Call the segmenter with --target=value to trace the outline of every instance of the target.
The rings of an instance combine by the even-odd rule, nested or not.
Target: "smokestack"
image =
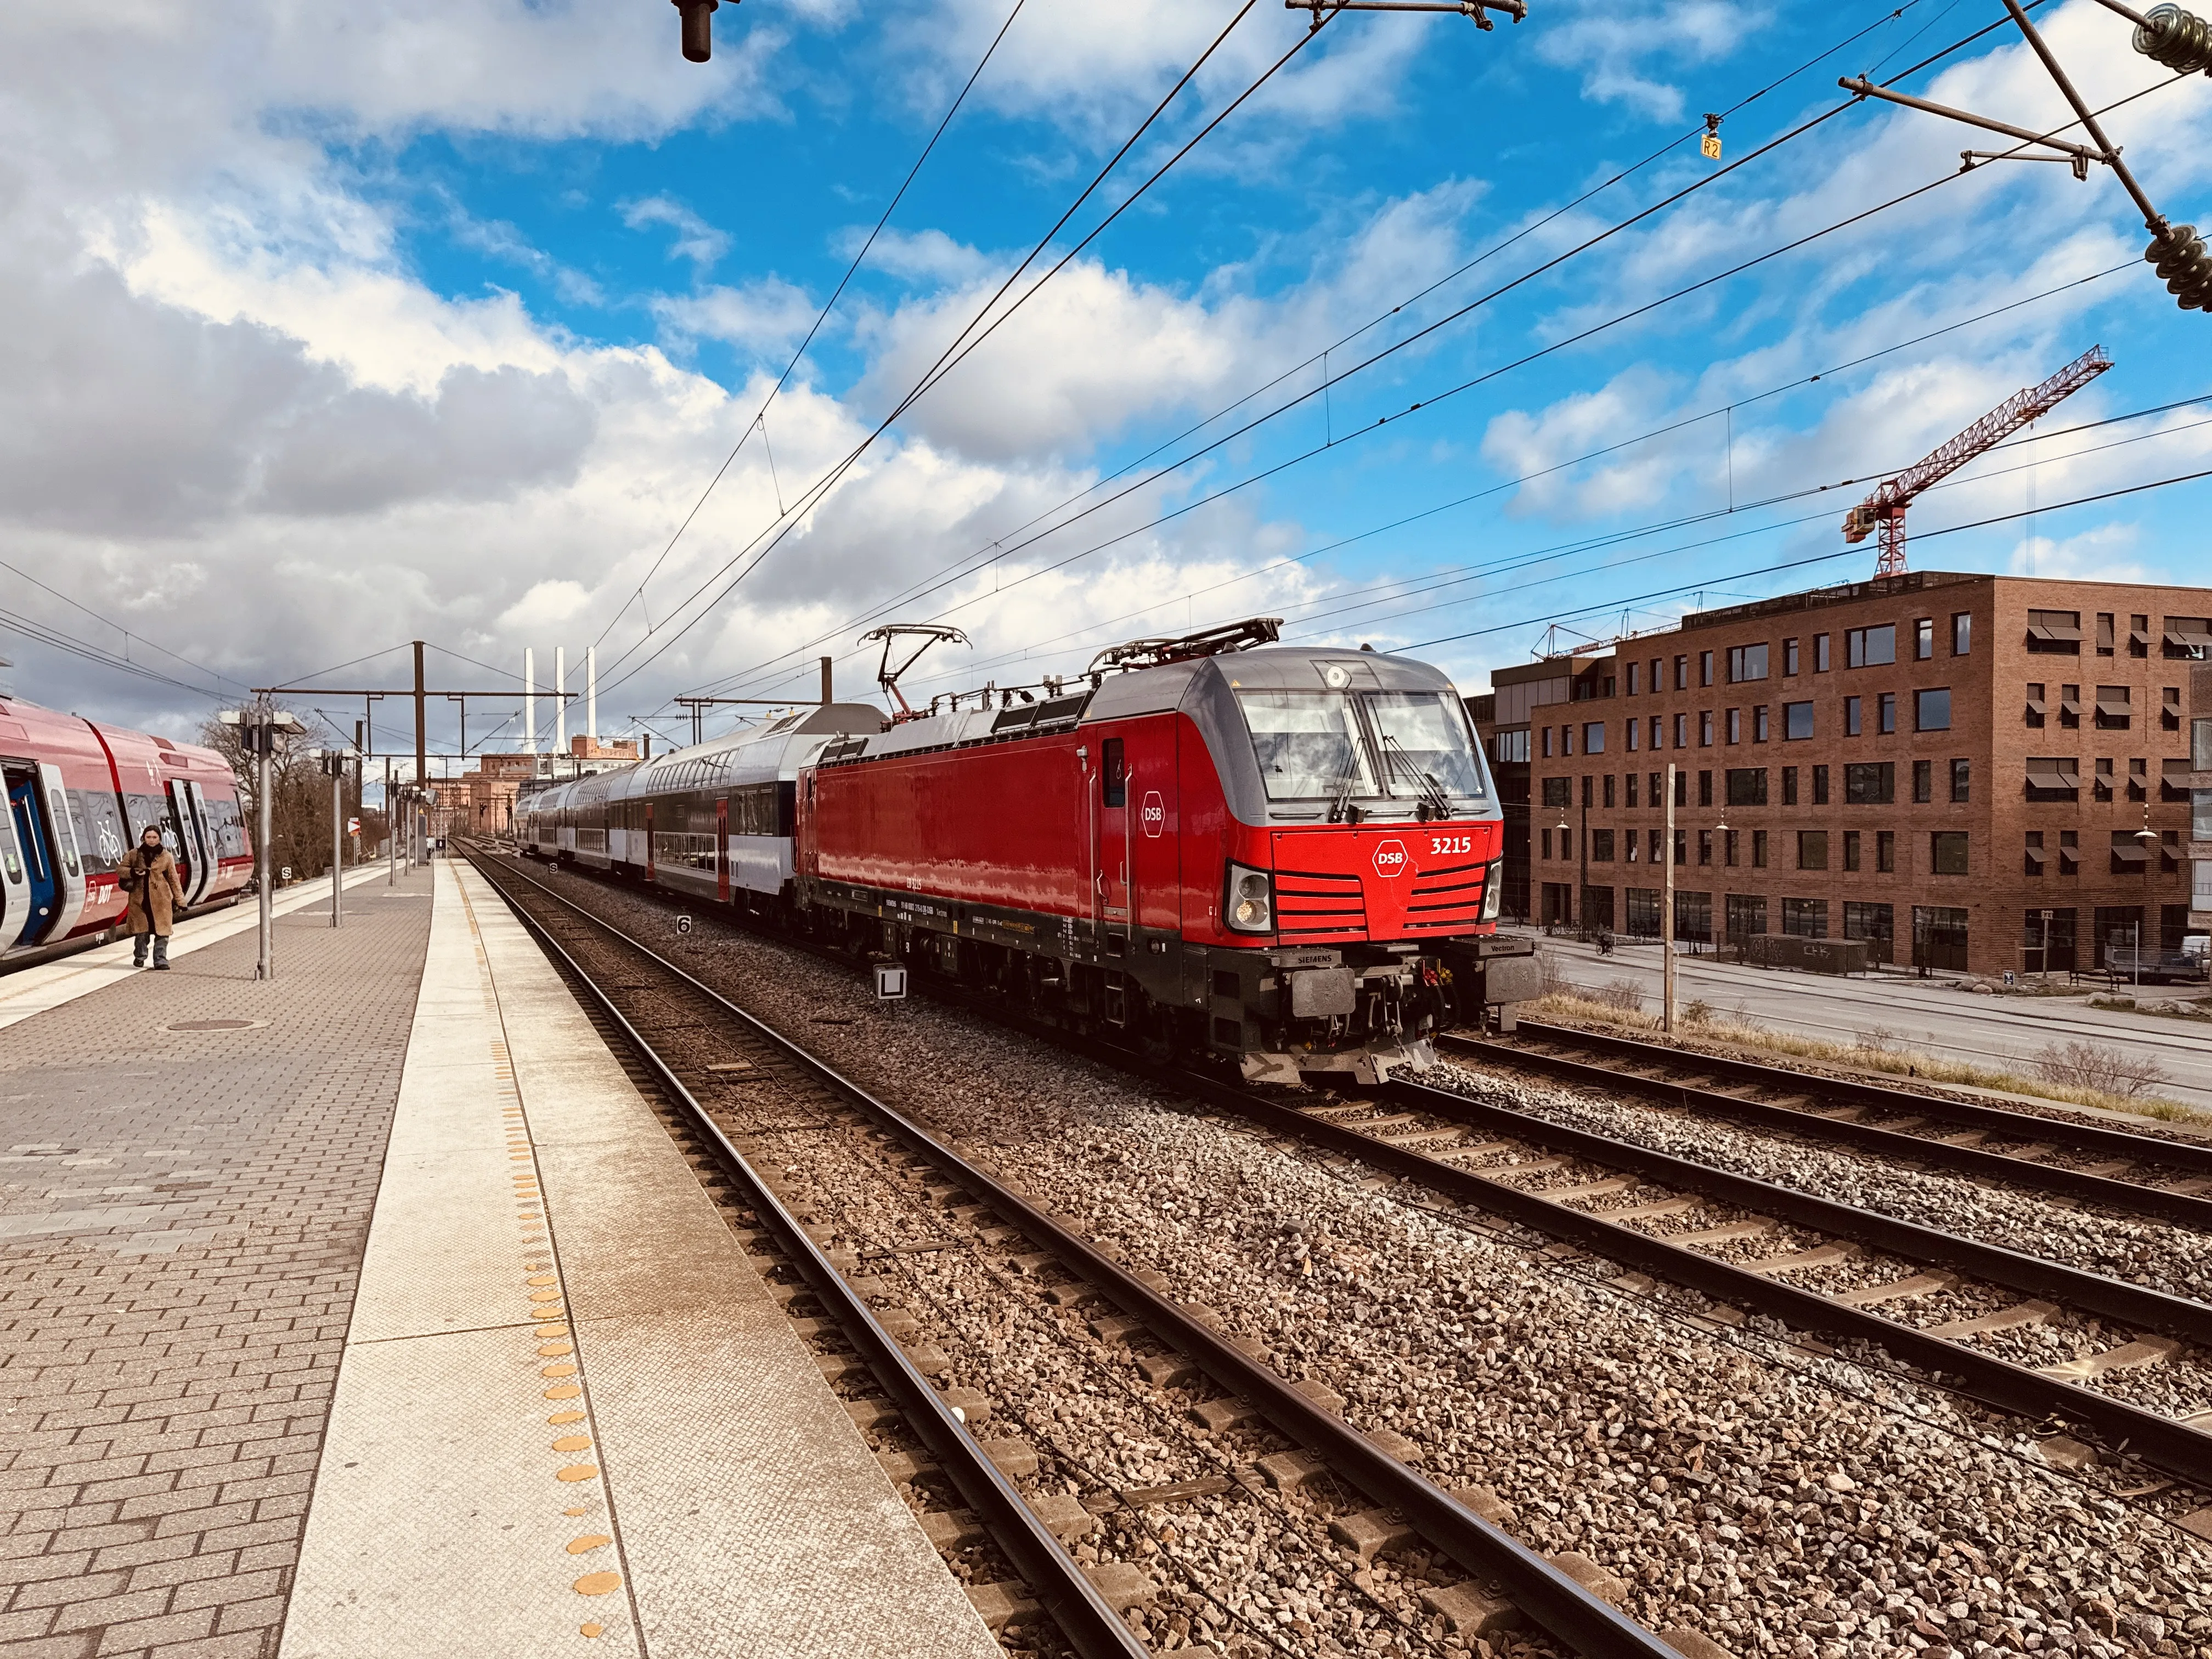
[[[833,669],[834,659],[829,655],[819,658],[821,693],[820,701],[825,706],[833,702]]]
[[[596,645],[587,647],[586,665],[587,680],[586,707],[587,738],[590,747],[596,751],[599,739],[596,704]]]
[[[567,714],[565,695],[565,646],[556,646],[554,693],[556,699],[556,728],[555,753],[565,757],[568,752]]]
[[[523,732],[523,748],[526,754],[535,756],[537,752],[535,732],[535,687],[534,648],[526,647],[524,681]]]

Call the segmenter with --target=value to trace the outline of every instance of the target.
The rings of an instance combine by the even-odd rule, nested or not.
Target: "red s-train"
[[[116,877],[120,860],[149,824],[157,827],[179,862],[187,906],[203,906],[234,895],[252,879],[253,862],[232,770],[215,751],[7,699],[0,701],[0,774],[4,774],[8,809],[0,814],[0,969],[25,964],[99,937],[123,921],[127,906]]]
[[[1427,1036],[1441,1024],[1501,1016],[1537,990],[1527,946],[1496,939],[1503,815],[1462,702],[1445,675],[1423,663],[1359,650],[1255,647],[1275,637],[1263,620],[1190,638],[1123,647],[1072,687],[974,695],[975,704],[890,722],[842,704],[605,777],[544,790],[520,805],[520,835],[528,850],[747,905],[796,927],[990,988],[1051,1019],[1121,1032],[1157,1052],[1233,1057],[1252,1079],[1334,1072],[1366,1082],[1431,1058]],[[783,813],[740,811],[734,800],[788,778]]]

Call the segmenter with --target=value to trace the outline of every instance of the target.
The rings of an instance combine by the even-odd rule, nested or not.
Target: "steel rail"
[[[1572,1082],[1612,1089],[1626,1085],[1692,1108],[1711,1109],[1761,1126],[1839,1141],[1875,1152],[2212,1231],[2212,1196],[2169,1191],[2136,1182],[2043,1164],[2012,1154],[1963,1146],[1744,1097],[1722,1088],[1620,1071],[1616,1066],[1529,1049],[1509,1042],[1456,1033],[1440,1036],[1439,1048],[1478,1059],[1547,1072]],[[1635,1066],[1704,1073],[1713,1079],[1940,1121],[2031,1142],[2039,1140],[2076,1151],[2212,1177],[2212,1147],[1934,1097],[1866,1082],[1810,1075],[1778,1066],[1687,1051],[1616,1036],[1523,1021],[1519,1029],[1525,1036],[1601,1054]]]
[[[2212,1486],[2212,1436],[2178,1421],[1798,1288],[1431,1157],[1231,1085],[1186,1073],[1176,1080],[1188,1092],[1247,1119],[1407,1178],[1601,1255],[1700,1291],[1719,1301],[1765,1312],[1796,1328],[1875,1345],[1986,1404],[2032,1419],[2053,1418],[2089,1426],[2111,1447],[2126,1447],[2166,1471],[2201,1486]],[[1877,1241],[1896,1255],[1936,1259],[1900,1245],[1910,1224],[1899,1223],[1557,1126],[1450,1092],[1394,1080],[1386,1091],[1423,1110],[1623,1169],[1642,1169],[1674,1187],[1709,1182],[1711,1193],[1766,1214],[1784,1214],[1827,1231]],[[2212,1310],[1924,1229],[1910,1230],[1950,1245],[1986,1279],[1996,1266],[2050,1291],[2063,1280],[2090,1279],[2124,1304],[2189,1311],[2188,1323],[2202,1325]],[[1823,1211],[1844,1212],[1843,1221],[1811,1219]],[[2137,1313],[2125,1316],[2129,1323],[2155,1323]]]
[[[1535,1624],[1590,1658],[1681,1659],[1678,1650],[1396,1458],[1166,1297],[1146,1285],[1051,1214],[932,1136],[912,1121],[645,945],[521,871],[514,873],[728,1012],[749,1030],[851,1100],[915,1152],[935,1164],[1067,1269],[1197,1365],[1214,1383],[1252,1405],[1279,1432],[1317,1455],[1372,1501],[1398,1509],[1408,1525],[1472,1575],[1502,1585],[1507,1596]],[[774,1212],[805,1244],[811,1283],[817,1272],[832,1280],[842,1297],[851,1298],[826,1259],[777,1204]],[[685,1091],[681,1095],[756,1190],[766,1193],[736,1151]],[[950,1420],[929,1385],[898,1355],[897,1363],[930,1397],[927,1403]],[[994,1481],[1020,1505],[1019,1496],[985,1460]],[[859,1310],[883,1343],[891,1341],[863,1306]],[[1028,1577],[1029,1566],[1008,1549],[1009,1559]],[[613,1012],[605,993],[586,977],[601,1003]],[[644,1042],[623,1019],[627,1041]],[[519,915],[524,914],[503,887],[498,889]],[[675,1080],[655,1056],[656,1072]],[[1021,1514],[1038,1526],[1024,1504]]]
[[[647,1037],[625,1017],[600,984],[488,868],[483,854],[471,853],[471,860],[538,944],[584,988],[699,1132],[836,1323],[1018,1572],[1083,1659],[1148,1659],[1149,1650],[1133,1635],[939,1394],[786,1206],[780,1200]],[[720,1004],[755,1035],[804,1061],[810,1057],[646,947],[525,875],[546,897],[599,926],[646,959]],[[828,1073],[842,1091],[851,1087]]]

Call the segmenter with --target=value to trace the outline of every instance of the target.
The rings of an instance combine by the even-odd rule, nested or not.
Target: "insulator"
[[[2212,76],[2212,23],[2174,4],[2160,4],[2133,33],[2133,49],[2176,72],[2185,74],[2199,70]]]
[[[2182,308],[2212,311],[2212,256],[2191,225],[2172,225],[2151,242],[2144,255]]]
[[[710,60],[712,52],[711,15],[719,6],[719,0],[672,0],[682,15],[682,53],[688,61],[702,64]]]

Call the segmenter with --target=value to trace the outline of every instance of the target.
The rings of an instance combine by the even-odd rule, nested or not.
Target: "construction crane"
[[[1919,495],[2044,415],[2110,368],[2113,363],[2101,346],[2094,347],[2035,387],[2023,389],[1907,470],[1882,483],[1866,501],[1849,511],[1842,525],[1846,543],[1857,545],[1879,528],[1880,549],[1875,573],[1877,577],[1905,574],[1906,507]]]

